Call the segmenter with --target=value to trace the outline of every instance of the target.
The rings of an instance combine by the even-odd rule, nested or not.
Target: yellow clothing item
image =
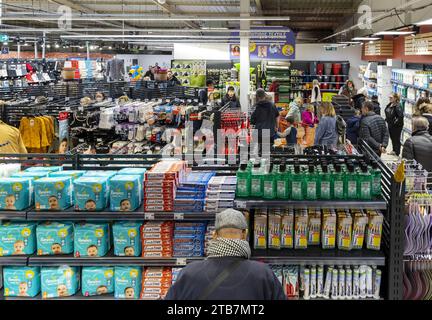
[[[0,120],[0,153],[28,153],[22,139],[20,132],[17,128],[10,126],[6,124]]]
[[[39,121],[36,121],[36,118],[31,118],[23,117],[20,122],[20,125],[19,130],[22,136],[23,141],[25,146],[28,148],[41,148],[41,138],[40,140],[41,125]]]
[[[41,117],[37,117],[34,119],[40,123],[41,130],[40,132],[41,148],[49,147],[50,145],[49,140],[48,142],[47,126],[45,120]]]

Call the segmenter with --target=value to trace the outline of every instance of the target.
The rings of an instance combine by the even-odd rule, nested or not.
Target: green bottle
[[[372,176],[369,171],[367,165],[363,163],[360,168],[360,169],[358,173],[358,198],[362,200],[371,200],[372,196]]]
[[[325,163],[321,166],[322,170],[320,176],[320,181],[319,198],[323,200],[328,200],[332,199],[331,191],[332,189],[332,177],[328,169],[327,163]]]
[[[306,188],[306,192],[305,192],[307,201],[308,200],[316,200],[318,199],[317,195],[318,185],[319,183],[317,174],[315,172],[315,168],[313,164],[310,164],[308,169],[308,173],[306,177],[306,182],[305,184]]]
[[[303,190],[304,190],[303,186],[304,182],[304,177],[302,173],[299,165],[295,165],[294,169],[294,173],[292,174],[291,181],[291,199],[294,200],[303,200],[304,196]]]
[[[276,198],[276,174],[275,176],[274,169],[278,167],[271,164],[268,171],[264,176],[263,181],[263,198],[271,200]]]
[[[341,165],[338,164],[334,166],[335,170],[335,172],[333,176],[333,190],[332,195],[333,193],[333,198],[339,200],[344,200],[345,198],[344,189],[345,191],[345,176],[343,172],[342,171]]]
[[[263,195],[263,172],[261,167],[259,163],[255,163],[251,171],[251,175],[250,182],[251,180],[250,196],[255,197],[262,197]]]
[[[381,171],[379,168],[378,163],[377,161],[373,161],[372,164],[371,172],[372,178],[372,193],[373,197],[377,197],[378,198],[381,194]]]
[[[244,164],[241,164],[239,169],[236,174],[237,177],[236,194],[237,197],[249,197],[250,195],[250,189],[251,185],[250,176],[250,172],[247,167],[247,163],[242,163]]]
[[[280,165],[278,169],[278,173],[276,177],[276,195],[278,199],[289,199],[290,195],[289,181],[290,179],[289,171],[287,169],[285,162],[283,161],[281,165]]]
[[[355,169],[353,164],[349,163],[351,164],[346,165],[348,170],[345,176],[346,182],[346,190],[345,188],[346,199],[351,200],[356,200],[358,197],[357,187],[358,183],[358,176]]]

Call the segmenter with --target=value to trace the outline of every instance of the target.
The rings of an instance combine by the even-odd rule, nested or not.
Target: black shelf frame
[[[275,200],[253,199],[244,199],[236,198],[234,205],[239,209],[246,209],[265,208],[269,207],[276,208],[280,207],[297,209],[308,208],[344,209],[349,208],[368,209],[385,210],[387,207],[387,203],[385,200],[367,201],[354,201],[320,200],[302,200],[298,201],[292,200]]]
[[[28,261],[28,256],[26,255],[17,255],[13,256],[4,256],[0,257],[0,266],[26,266]]]

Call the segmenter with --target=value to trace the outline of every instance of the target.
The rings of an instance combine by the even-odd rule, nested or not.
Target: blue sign
[[[4,34],[0,34],[0,42],[5,42],[9,41],[9,36]]]
[[[295,43],[296,41],[294,32],[290,29],[286,27],[259,27],[251,29],[250,40],[249,48],[251,60],[295,60]],[[230,56],[232,60],[240,60],[240,46],[237,39],[230,46]],[[273,30],[268,32],[263,31],[266,29]],[[240,33],[233,33],[237,37]],[[255,29],[259,32],[254,32]]]
[[[1,50],[1,54],[6,54],[4,55],[9,54],[9,47],[2,47]]]

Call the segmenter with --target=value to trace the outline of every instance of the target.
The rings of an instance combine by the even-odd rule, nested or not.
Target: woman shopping
[[[386,123],[387,121],[390,137],[392,142],[393,150],[390,154],[399,156],[401,149],[401,136],[402,130],[404,123],[404,115],[402,107],[400,101],[400,97],[397,93],[393,93],[390,97],[390,102],[385,109]]]
[[[234,87],[233,86],[229,86],[227,90],[227,94],[222,98],[222,106],[229,104],[229,108],[232,109],[239,109],[241,108],[239,100],[236,96]]]
[[[313,146],[314,142],[315,134],[315,126],[318,122],[318,118],[315,116],[314,111],[314,106],[312,105],[307,105],[306,109],[302,114],[302,126],[303,126],[305,130],[305,134],[304,143],[306,147],[308,147]]]
[[[321,105],[320,109],[322,117],[318,126],[315,132],[315,136],[314,145],[323,145],[331,147],[337,147],[338,135],[336,129],[336,115],[334,107],[331,103],[326,102]]]

